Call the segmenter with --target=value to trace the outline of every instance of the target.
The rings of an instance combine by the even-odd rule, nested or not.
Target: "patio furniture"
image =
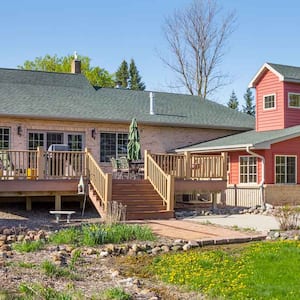
[[[128,159],[125,157],[120,157],[119,160],[119,169],[121,173],[121,177],[124,178],[126,176],[128,180],[130,176],[130,168]]]
[[[112,167],[112,172],[114,180],[115,179],[120,179],[122,175],[120,168],[120,162],[116,159],[113,157],[110,158],[110,159]]]

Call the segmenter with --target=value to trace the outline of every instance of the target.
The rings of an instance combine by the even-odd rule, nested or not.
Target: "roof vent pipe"
[[[155,114],[154,109],[154,93],[152,92],[149,93],[150,101],[150,115],[154,115]]]

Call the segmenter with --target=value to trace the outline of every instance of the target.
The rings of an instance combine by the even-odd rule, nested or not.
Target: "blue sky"
[[[175,76],[160,60],[158,53],[169,54],[163,35],[162,28],[166,16],[172,14],[174,10],[182,8],[189,4],[190,0],[123,0],[105,1],[101,0],[69,1],[12,0],[1,3],[0,18],[0,67],[15,68],[26,60],[47,54],[63,56],[72,53],[76,50],[79,54],[89,56],[92,60],[92,65],[104,68],[111,72],[115,72],[123,59],[129,60],[133,57],[148,90],[161,91],[172,91],[169,86],[175,82]],[[209,98],[223,104],[227,102],[233,89],[243,105],[243,96],[249,82],[265,61],[300,66],[300,33],[299,16],[300,2],[296,0],[283,1],[279,0],[219,0],[224,10],[235,10],[237,17],[236,29],[229,40],[222,66],[222,70],[229,75],[230,84],[220,90]]]

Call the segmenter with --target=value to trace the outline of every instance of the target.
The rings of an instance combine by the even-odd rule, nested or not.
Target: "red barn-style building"
[[[265,63],[250,82],[249,87],[256,89],[256,129],[249,131],[213,140],[177,150],[177,152],[208,153],[228,152],[228,176],[227,204],[246,206],[269,203],[276,205],[281,205],[286,203],[295,204],[300,204],[300,67],[296,67],[269,63]]]

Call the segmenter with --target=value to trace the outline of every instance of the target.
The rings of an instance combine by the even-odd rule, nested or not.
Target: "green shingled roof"
[[[253,130],[242,133],[220,138],[214,140],[193,145],[185,148],[177,149],[177,152],[190,151],[198,151],[200,152],[213,151],[245,149],[248,145],[251,149],[269,149],[272,144],[293,138],[300,136],[300,125],[299,125],[288,128],[279,130],[265,131],[261,132],[257,132]]]
[[[89,84],[84,75],[78,74],[53,73],[47,72],[5,69],[0,69],[0,115],[5,116],[60,119],[106,122],[130,122],[134,116],[140,123],[158,125],[187,127],[220,128],[238,130],[249,130],[254,128],[254,118],[208,100],[202,100],[195,96],[157,92],[155,92],[155,115],[149,115],[149,92],[104,88],[96,89]]]
[[[278,64],[270,63],[266,63],[270,66],[276,71],[282,75],[284,79],[284,81],[300,81],[300,67],[291,66]]]

